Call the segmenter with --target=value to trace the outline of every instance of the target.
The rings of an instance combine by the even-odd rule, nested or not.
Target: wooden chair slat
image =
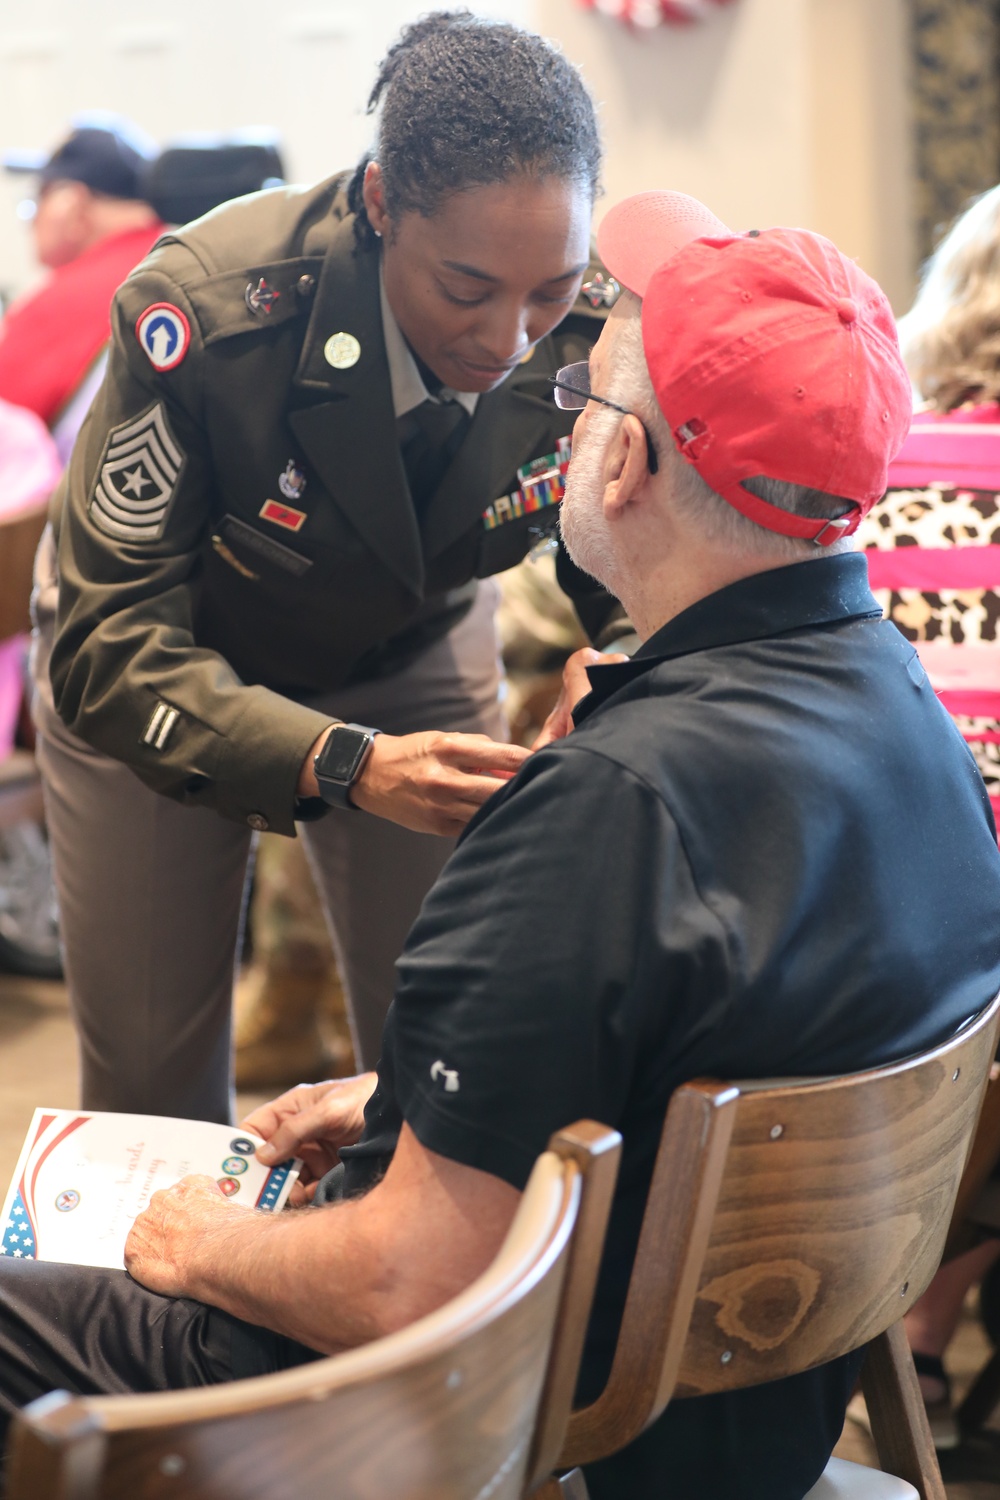
[[[845,1077],[727,1084],[699,1080],[676,1091],[670,1100],[611,1373],[602,1396],[572,1416],[558,1467],[562,1470],[608,1456],[639,1435],[674,1396],[706,1395],[791,1376],[875,1341],[866,1364],[885,1468],[917,1487],[925,1500],[943,1500],[939,1472],[899,1318],[924,1291],[940,1261],[952,1209],[969,1154],[1000,1029],[1000,996],[948,1042],[900,1063]]]
[[[25,1409],[13,1423],[7,1500],[134,1500],[265,1500],[289,1493],[304,1500],[361,1500],[462,1500],[479,1493],[497,1500],[519,1500],[525,1489],[536,1427],[578,1214],[601,1240],[620,1142],[615,1132],[583,1123],[566,1132],[539,1161],[503,1250],[483,1277],[445,1308],[377,1344],[279,1374],[205,1389],[130,1397],[72,1398],[59,1392]],[[601,1185],[596,1209],[587,1203],[585,1180],[594,1160]],[[546,1417],[545,1445],[557,1447],[563,1435]],[[561,1366],[556,1389],[575,1379],[575,1372]]]

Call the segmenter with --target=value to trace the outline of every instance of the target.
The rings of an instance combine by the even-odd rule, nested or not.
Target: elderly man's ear
[[[614,518],[628,507],[641,501],[649,475],[647,435],[638,418],[631,414],[624,417],[606,453],[604,476],[605,480],[604,509],[609,518]]]

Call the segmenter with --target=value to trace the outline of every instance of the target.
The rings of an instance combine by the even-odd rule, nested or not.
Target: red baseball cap
[[[642,299],[643,344],[654,392],[679,450],[716,492],[747,517],[769,530],[827,545],[850,532],[886,490],[888,465],[908,435],[913,393],[900,354],[892,311],[879,286],[825,237],[803,230],[778,228],[736,235],[696,200],[677,192],[638,194],[611,209],[598,230],[598,249],[612,276]],[[857,508],[835,522],[792,515],[750,493],[742,481],[758,476],[796,483],[853,501]]]

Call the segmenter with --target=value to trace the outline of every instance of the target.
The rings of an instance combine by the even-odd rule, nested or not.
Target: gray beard
[[[602,508],[604,488],[602,472],[606,444],[600,440],[600,429],[592,424],[586,441],[574,450],[559,518],[560,533],[567,552],[576,566],[615,593],[614,581],[618,570]]]

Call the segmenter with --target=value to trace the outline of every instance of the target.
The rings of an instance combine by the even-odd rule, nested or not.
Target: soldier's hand
[[[293,1189],[291,1200],[294,1204],[312,1196],[307,1190],[339,1162],[339,1146],[353,1144],[358,1140],[364,1127],[364,1108],[375,1086],[377,1074],[370,1072],[349,1078],[296,1086],[248,1115],[241,1125],[264,1137],[265,1144],[257,1149],[258,1160],[269,1167],[292,1156],[300,1156],[305,1164],[300,1177],[301,1193]]]
[[[360,776],[350,792],[351,801],[358,807],[415,831],[455,837],[484,802],[517,771],[530,752],[525,747],[493,741],[486,735],[431,732],[397,736],[378,734]]]
[[[629,660],[626,655],[619,653],[601,653],[589,646],[573,652],[564,665],[562,688],[556,704],[548,716],[541,731],[531,747],[533,751],[563,737],[574,728],[572,713],[577,704],[593,689],[587,673],[588,667]]]

